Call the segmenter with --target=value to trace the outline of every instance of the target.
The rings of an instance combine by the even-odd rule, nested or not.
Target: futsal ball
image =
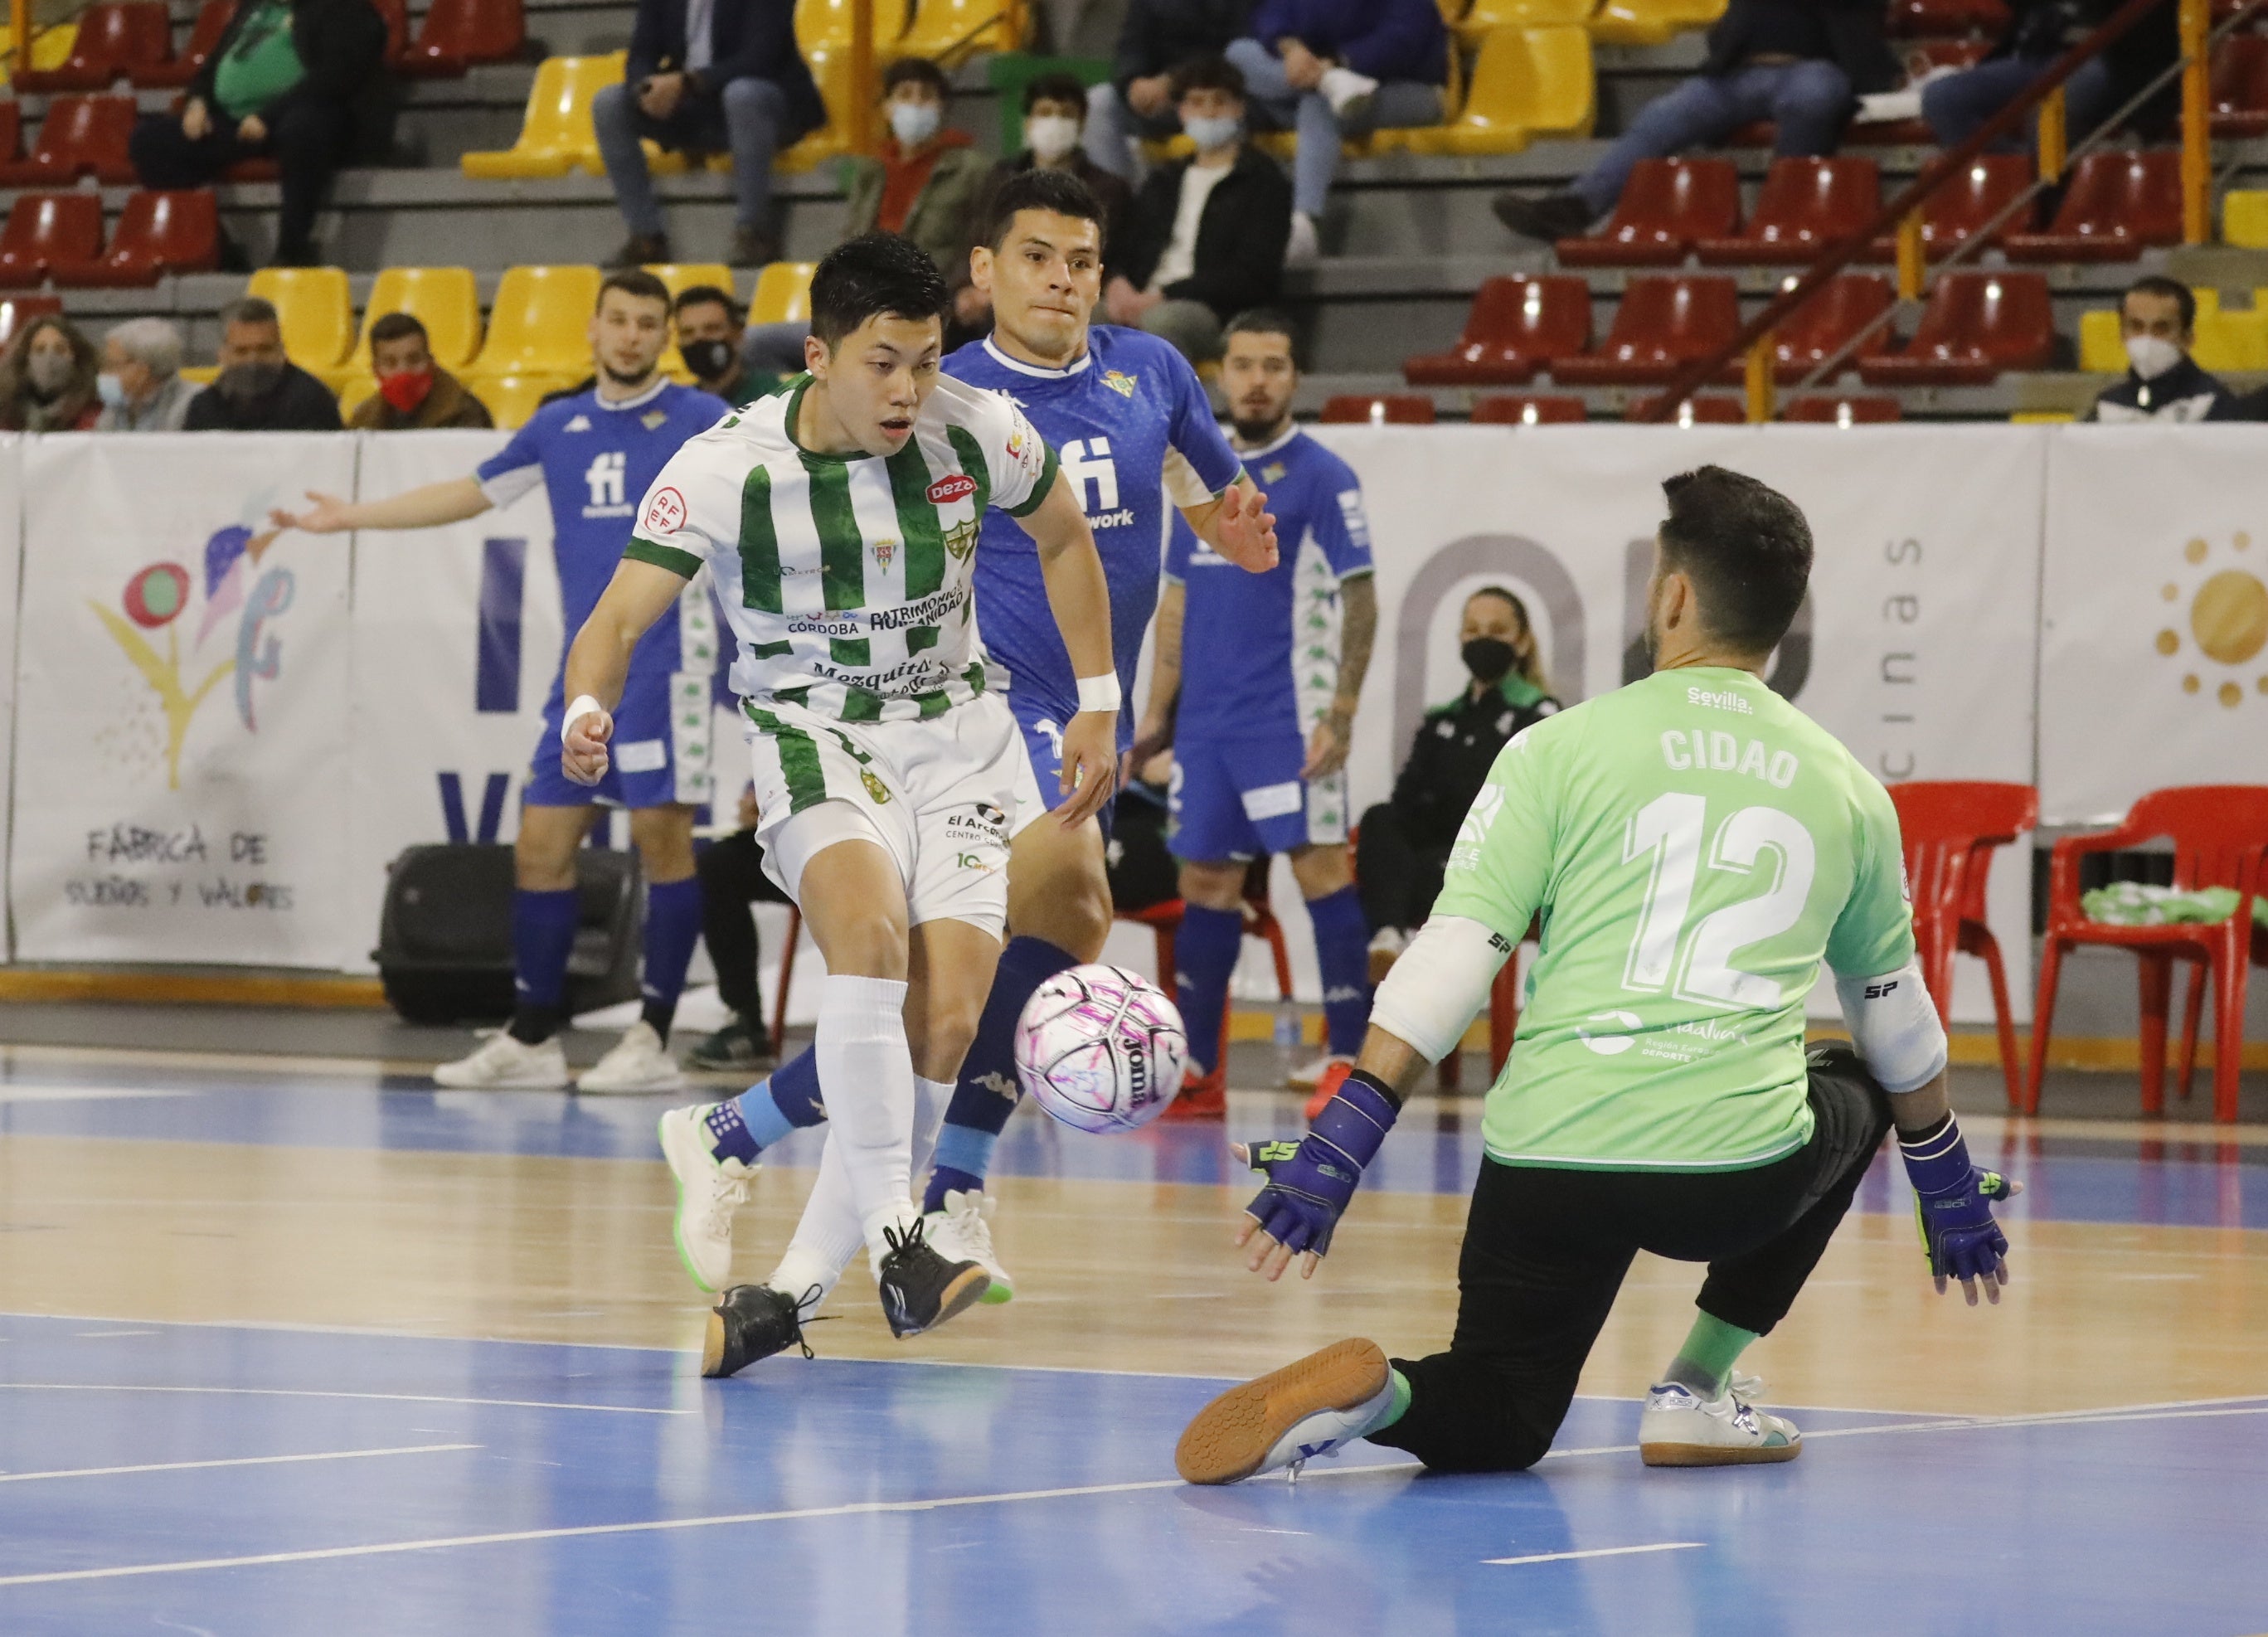
[[[1114,966],[1093,962],[1059,973],[1036,990],[1020,1015],[1014,1041],[1015,1065],[1021,1083],[1047,1113],[1078,1130],[1098,1133],[1136,1129],[1159,1116],[1178,1095],[1189,1051],[1183,1022],[1174,1002],[1142,976]]]

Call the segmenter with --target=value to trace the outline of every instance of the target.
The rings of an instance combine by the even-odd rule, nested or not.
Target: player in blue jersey
[[[1291,1079],[1304,1088],[1344,1075],[1361,1043],[1369,1013],[1368,929],[1350,865],[1345,759],[1378,621],[1370,542],[1359,480],[1343,460],[1295,426],[1290,411],[1299,380],[1290,321],[1283,314],[1262,311],[1239,315],[1227,327],[1221,380],[1243,465],[1266,491],[1286,548],[1278,568],[1256,576],[1236,571],[1184,529],[1173,530],[1144,741],[1173,737],[1170,847],[1178,858],[1185,914],[1176,939],[1178,998],[1190,1042],[1192,1086],[1177,1106],[1220,1107],[1225,1080],[1219,1048],[1230,980],[1242,945],[1243,883],[1252,859],[1285,853],[1309,912],[1323,987],[1327,1053]],[[1203,687],[1182,686],[1189,673],[1203,676]]]
[[[692,841],[694,808],[711,799],[710,686],[719,640],[705,575],[689,583],[674,615],[657,622],[638,646],[616,721],[614,767],[594,791],[566,780],[557,750],[564,695],[555,675],[526,785],[515,849],[516,886],[512,920],[517,1007],[510,1024],[465,1058],[436,1070],[435,1082],[451,1088],[562,1088],[571,1080],[557,1035],[564,1021],[565,973],[579,920],[574,859],[599,804],[627,807],[648,885],[641,1020],[575,1086],[585,1093],[671,1090],[685,1083],[667,1047],[667,1035],[702,920]],[[711,394],[671,384],[658,370],[669,336],[670,295],[653,274],[630,269],[606,278],[588,330],[597,370],[593,388],[547,402],[477,474],[358,504],[316,494],[307,512],[276,520],[312,532],[429,527],[464,520],[544,485],[549,502],[567,638],[581,629],[621,561],[637,503],[666,462],[688,438],[711,427],[728,408]]]
[[[999,188],[983,241],[972,251],[972,280],[993,301],[994,335],[947,358],[944,370],[957,380],[1007,393],[1057,455],[1086,515],[1110,587],[1117,696],[1130,688],[1143,635],[1155,608],[1168,505],[1223,558],[1263,571],[1277,565],[1274,521],[1214,419],[1202,384],[1172,346],[1141,332],[1088,323],[1100,295],[1102,210],[1090,191],[1066,173],[1034,169]],[[987,516],[976,546],[976,608],[995,687],[1002,688],[1024,734],[1032,779],[1020,785],[1008,874],[1010,935],[945,1119],[924,1205],[929,1241],[952,1257],[978,1260],[992,1279],[986,1301],[1008,1301],[1013,1287],[990,1248],[983,1184],[994,1144],[1020,1094],[1012,1058],[1012,1028],[1030,994],[1057,972],[1100,957],[1112,917],[1101,828],[1092,817],[1067,826],[1046,815],[1060,802],[1061,732],[1097,684],[1075,682],[1028,538]],[[734,1139],[760,1148],[823,1117],[816,1066],[807,1051],[740,1096]],[[1121,713],[1121,749],[1131,744]]]

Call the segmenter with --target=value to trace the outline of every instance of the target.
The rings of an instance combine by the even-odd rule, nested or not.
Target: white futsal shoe
[[[1638,1447],[1643,1463],[1650,1466],[1695,1466],[1790,1461],[1800,1454],[1800,1433],[1791,1421],[1756,1408],[1753,1401],[1764,1384],[1754,1376],[1734,1375],[1715,1398],[1705,1400],[1683,1384],[1663,1383],[1652,1386],[1642,1412]]]
[[[534,1046],[522,1043],[503,1029],[483,1032],[482,1044],[465,1058],[437,1067],[431,1078],[443,1088],[471,1089],[561,1089],[570,1085],[571,1077],[559,1041],[556,1037]]]
[[[1014,1294],[1011,1279],[998,1259],[990,1234],[989,1219],[998,1206],[993,1197],[972,1191],[952,1191],[945,1194],[943,1209],[925,1216],[925,1239],[949,1261],[974,1261],[986,1272],[991,1282],[982,1301],[996,1305],[1012,1301]]]
[[[705,1119],[717,1104],[711,1103],[669,1110],[658,1121],[658,1139],[678,1189],[678,1206],[674,1222],[674,1239],[685,1268],[702,1291],[713,1293],[724,1287],[730,1272],[733,1214],[747,1198],[749,1182],[761,1167],[712,1154]]]
[[[673,1055],[652,1026],[641,1020],[626,1029],[618,1043],[576,1080],[576,1090],[585,1094],[639,1094],[682,1090],[688,1082]]]

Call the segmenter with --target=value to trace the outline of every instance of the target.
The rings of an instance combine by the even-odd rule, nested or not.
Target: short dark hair
[[[1800,511],[1788,498],[1753,477],[1712,465],[1671,477],[1662,484],[1669,512],[1659,532],[1665,566],[1685,572],[1696,586],[1702,626],[1717,640],[1742,653],[1764,653],[1778,645],[1794,618],[1805,595],[1814,551],[1810,530]]]
[[[2134,280],[2122,294],[2118,309],[2123,320],[2126,298],[2137,293],[2174,299],[2178,305],[2181,327],[2184,334],[2194,329],[2197,309],[2196,297],[2190,286],[2180,281],[2160,275],[2147,275]]]
[[[1096,225],[1099,242],[1107,234],[1107,213],[1092,188],[1071,172],[1035,166],[1009,175],[992,191],[983,242],[997,252],[1005,242],[1019,211],[1040,210],[1091,221]]]
[[[668,288],[659,277],[642,268],[632,267],[616,269],[608,273],[602,281],[594,306],[603,306],[603,298],[609,291],[619,291],[632,297],[660,302],[666,311],[671,308],[672,299]]]
[[[745,311],[728,291],[716,285],[704,284],[688,286],[678,293],[674,306],[674,313],[680,315],[689,306],[703,305],[720,305],[725,309],[729,321],[737,327],[745,323]]]
[[[386,313],[373,321],[370,328],[369,339],[372,346],[395,342],[414,336],[430,347],[430,340],[426,328],[417,318],[408,313],[396,311]]]
[[[943,316],[952,303],[947,286],[929,254],[909,239],[876,231],[844,241],[818,262],[810,290],[811,330],[831,350],[848,335],[877,314],[886,314],[917,321]]]
[[[1223,90],[1243,100],[1247,94],[1245,77],[1240,70],[1224,56],[1217,53],[1201,55],[1184,61],[1172,70],[1170,87],[1173,100],[1176,104],[1195,90]]]
[[[942,69],[933,60],[918,56],[901,56],[891,61],[884,70],[880,83],[880,95],[887,100],[901,84],[917,82],[931,85],[942,100],[949,95],[949,83]]]
[[[1285,336],[1290,343],[1295,367],[1300,365],[1299,332],[1289,314],[1279,309],[1263,306],[1244,310],[1228,321],[1223,331],[1224,343],[1227,337],[1239,334],[1278,335]]]
[[[1027,115],[1040,101],[1068,102],[1079,108],[1083,119],[1087,96],[1086,85],[1073,74],[1058,70],[1039,74],[1026,83],[1021,97],[1020,108]]]

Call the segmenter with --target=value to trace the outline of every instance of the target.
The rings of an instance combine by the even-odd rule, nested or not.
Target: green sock
[[[1406,1413],[1411,1402],[1411,1389],[1405,1376],[1397,1369],[1389,1369],[1391,1402],[1381,1419],[1368,1430],[1372,1433],[1385,1430],[1398,1422]]]
[[[1666,1373],[1663,1381],[1684,1385],[1705,1398],[1713,1398],[1721,1391],[1736,1361],[1747,1347],[1759,1338],[1759,1332],[1744,1330],[1700,1310],[1688,1336]]]

